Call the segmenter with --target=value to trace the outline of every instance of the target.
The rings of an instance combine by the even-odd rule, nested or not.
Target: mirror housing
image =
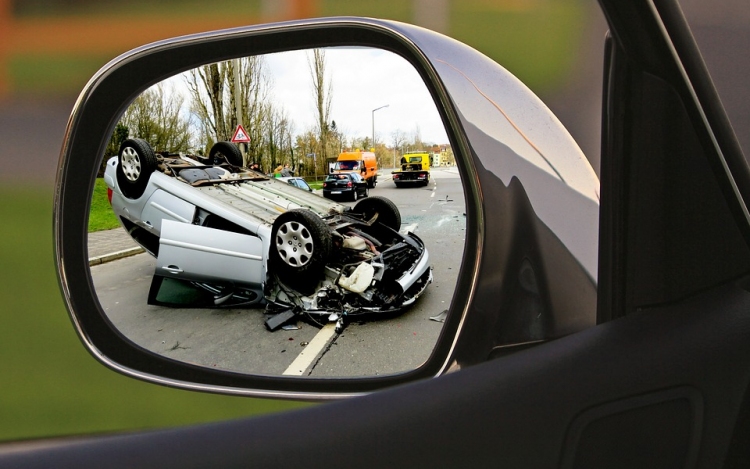
[[[55,253],[61,287],[75,327],[88,350],[107,367],[137,378],[186,389],[281,398],[329,399],[350,396],[442,374],[595,325],[599,191],[598,178],[567,131],[539,99],[509,72],[468,46],[428,30],[396,22],[355,18],[335,18],[292,22],[233,29],[177,38],[143,46],[112,60],[90,80],[79,97],[68,124],[58,170],[54,211]],[[141,348],[124,337],[107,318],[97,300],[88,265],[86,237],[88,213],[94,182],[110,134],[128,105],[148,87],[168,77],[201,65],[250,55],[333,46],[366,46],[389,50],[410,61],[424,81],[440,112],[461,176],[466,204],[466,237],[458,281],[440,337],[429,359],[416,370],[396,375],[345,379],[300,379],[251,375],[202,367],[172,360]]]

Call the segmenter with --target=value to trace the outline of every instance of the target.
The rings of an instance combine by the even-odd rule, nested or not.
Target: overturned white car
[[[267,311],[275,314],[266,323],[272,330],[298,314],[316,314],[344,325],[347,317],[370,313],[396,313],[416,300],[432,280],[428,251],[414,233],[400,234],[401,218],[398,209],[390,200],[380,197],[365,198],[351,208],[242,167],[242,154],[231,142],[218,142],[211,150],[207,158],[154,152],[145,140],[128,138],[122,145],[118,155],[107,162],[105,178],[114,212],[130,235],[158,260],[148,302],[156,304],[170,304],[160,294],[164,279],[176,280],[208,292],[209,301],[195,300],[191,306],[230,306],[266,304]]]

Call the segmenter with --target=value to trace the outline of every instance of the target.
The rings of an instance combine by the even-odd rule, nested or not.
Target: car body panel
[[[262,292],[265,282],[266,267],[264,266],[263,243],[259,237],[168,220],[163,220],[155,275],[183,280],[225,283],[227,282]]]
[[[155,232],[161,232],[162,228],[161,225],[164,220],[171,220],[191,224],[195,216],[196,208],[193,204],[173,196],[161,189],[158,189],[152,193],[142,211],[140,217],[144,224],[153,227]]]

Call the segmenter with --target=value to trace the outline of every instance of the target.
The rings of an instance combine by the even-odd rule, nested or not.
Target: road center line
[[[335,329],[335,323],[327,323],[316,335],[299,355],[295,359],[284,372],[283,375],[292,376],[302,376],[307,369],[327,346],[336,334]]]

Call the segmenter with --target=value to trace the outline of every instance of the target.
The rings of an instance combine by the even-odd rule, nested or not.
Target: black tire
[[[358,188],[356,187],[354,187],[352,193],[352,201],[357,201],[359,197],[358,196]]]
[[[118,154],[118,164],[116,175],[119,188],[123,195],[130,199],[137,199],[142,196],[146,188],[150,176],[157,168],[157,158],[152,148],[145,140],[136,138],[134,139],[126,139],[121,145]]]
[[[272,230],[271,243],[269,255],[269,267],[283,283],[305,294],[309,294],[323,276],[324,268],[329,258],[332,244],[330,230],[324,221],[312,211],[305,209],[294,209],[281,214],[274,222]]]
[[[214,144],[209,151],[209,160],[210,164],[217,165],[225,163],[225,162],[238,167],[243,167],[243,156],[237,145],[229,141],[221,141]]]
[[[369,188],[366,188],[365,191],[363,198],[364,196],[364,198],[369,197]]]
[[[397,188],[400,188],[404,186],[400,183],[396,182],[394,183]]]
[[[381,196],[373,196],[362,200],[354,206],[353,211],[364,215],[364,219],[368,221],[377,214],[377,221],[394,230],[399,231],[401,227],[401,219],[400,212],[396,205],[390,200]]]

